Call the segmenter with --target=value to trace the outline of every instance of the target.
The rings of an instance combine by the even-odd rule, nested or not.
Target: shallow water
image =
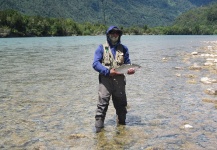
[[[94,118],[97,100],[98,80],[98,75],[92,68],[93,54],[98,45],[105,42],[105,36],[87,36],[85,37],[57,37],[35,38],[14,38],[0,39],[0,84],[0,149],[7,149],[123,149],[148,149],[152,148],[169,150],[178,149],[205,149],[214,150],[217,146],[217,109],[213,103],[207,103],[202,100],[205,98],[216,99],[216,96],[211,96],[204,93],[205,88],[216,87],[216,85],[204,85],[199,82],[200,77],[207,75],[216,76],[206,70],[198,71],[188,69],[188,67],[196,62],[203,63],[196,59],[190,60],[184,60],[185,55],[198,50],[206,44],[202,41],[212,41],[217,39],[217,36],[122,36],[122,43],[128,46],[130,53],[131,61],[142,66],[134,75],[127,75],[127,84],[126,89],[128,100],[127,126],[117,126],[115,112],[111,102],[106,118],[104,131],[98,134],[94,133]],[[187,129],[183,128],[186,123],[194,127]],[[180,67],[185,68],[180,70],[175,67]],[[178,78],[176,74],[183,74]],[[194,84],[190,84],[192,80],[194,80]]]

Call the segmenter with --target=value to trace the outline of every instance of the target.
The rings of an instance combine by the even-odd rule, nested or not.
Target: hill
[[[188,29],[189,32],[192,32],[192,34],[217,34],[217,3],[212,3],[214,4],[204,7],[200,7],[196,9],[194,9],[184,13],[175,20],[173,27],[177,28],[181,28],[184,30]],[[178,31],[177,29],[176,31]]]
[[[38,1],[32,0],[0,0],[0,10],[11,9],[16,10],[26,15],[35,16],[49,17],[60,18],[71,18],[75,21],[81,23],[85,22],[105,24],[108,25],[116,24],[117,25],[126,27],[133,26],[142,26],[147,25],[151,27],[158,26],[164,26],[171,25],[177,16],[193,8],[199,7],[202,5],[206,5],[217,0],[117,0],[113,1],[99,0],[36,0]]]

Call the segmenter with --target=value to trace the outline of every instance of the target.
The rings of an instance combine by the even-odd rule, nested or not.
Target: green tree
[[[208,11],[207,16],[207,20],[210,21],[217,21],[217,4],[215,5]]]

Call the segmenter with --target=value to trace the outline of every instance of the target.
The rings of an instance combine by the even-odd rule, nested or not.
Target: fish
[[[115,68],[115,70],[116,72],[124,74],[128,72],[128,69],[133,68],[136,70],[137,69],[141,67],[140,65],[136,64],[124,64],[120,66],[121,67]]]

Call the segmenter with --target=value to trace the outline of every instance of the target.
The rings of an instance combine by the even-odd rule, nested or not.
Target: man
[[[107,39],[107,43],[99,46],[96,50],[94,56],[93,67],[98,73],[99,71],[99,92],[98,90],[99,100],[97,106],[97,108],[95,118],[95,122],[96,132],[100,132],[101,130],[104,126],[104,122],[109,103],[110,98],[112,95],[112,100],[115,108],[117,116],[118,124],[125,125],[126,114],[127,112],[126,108],[127,104],[127,100],[125,90],[125,85],[126,83],[124,74],[119,73],[114,69],[117,68],[123,64],[131,64],[131,61],[130,61],[128,48],[126,46],[122,45],[120,39],[122,35],[122,32],[118,27],[114,26],[110,26],[107,31],[106,34]],[[134,68],[130,68],[127,73],[130,74],[134,74],[135,72]]]

